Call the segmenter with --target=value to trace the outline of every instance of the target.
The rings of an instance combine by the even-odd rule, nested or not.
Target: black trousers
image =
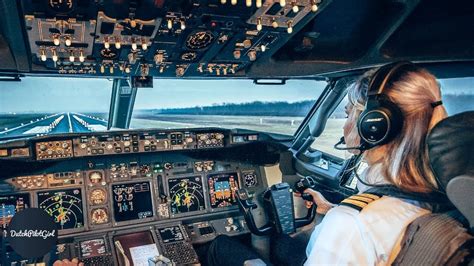
[[[209,266],[225,265],[226,266],[242,266],[246,260],[261,259],[268,265],[302,265],[306,259],[305,249],[307,243],[302,242],[292,238],[287,235],[280,235],[276,236],[271,239],[271,262],[265,260],[254,250],[238,241],[224,235],[220,235],[210,245],[207,256],[207,262]]]

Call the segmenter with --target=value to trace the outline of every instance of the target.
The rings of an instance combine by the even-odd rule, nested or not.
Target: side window
[[[345,107],[348,101],[347,95],[339,104],[334,111],[327,121],[326,126],[322,134],[315,140],[311,146],[311,148],[342,158],[349,158],[351,154],[350,155],[347,151],[343,151],[334,149],[334,145],[338,142],[343,135],[343,128],[346,118]]]
[[[439,80],[441,87],[443,102],[449,116],[474,109],[474,77],[464,78],[442,79]],[[352,155],[345,151],[337,150],[333,147],[340,139],[343,135],[343,128],[346,118],[344,108],[348,101],[347,96],[346,96],[337,107],[326,123],[325,129],[319,138],[316,139],[311,146],[311,148],[345,159],[349,158]]]
[[[441,88],[443,103],[447,111],[449,116],[451,116],[465,111],[474,110],[474,77],[469,77],[466,78],[440,79],[439,81]]]

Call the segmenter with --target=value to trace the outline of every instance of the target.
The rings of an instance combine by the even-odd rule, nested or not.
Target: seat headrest
[[[447,118],[439,122],[432,130],[428,136],[427,142],[429,153],[430,164],[440,188],[446,190],[448,183],[454,178],[461,175],[474,177],[474,111],[468,111]]]

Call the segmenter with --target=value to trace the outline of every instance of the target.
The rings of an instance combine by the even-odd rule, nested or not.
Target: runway
[[[35,134],[39,135],[44,134],[73,133],[85,132],[102,131],[107,130],[107,121],[103,120],[100,118],[73,112],[66,112],[64,113],[59,113],[43,117],[33,120],[29,123],[19,125],[15,127],[0,132],[0,138],[18,137],[24,135],[30,135]]]

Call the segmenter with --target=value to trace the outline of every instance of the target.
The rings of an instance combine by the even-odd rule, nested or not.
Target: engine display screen
[[[8,195],[0,196],[0,230],[6,228],[15,214],[24,209],[30,207],[30,203],[29,194],[16,194],[12,195]]]
[[[170,206],[172,214],[187,213],[187,212],[200,211],[205,209],[205,204],[204,197],[202,180],[201,176],[193,176],[195,177],[190,177],[172,178],[168,179],[168,183],[171,202]]]
[[[103,238],[96,238],[98,239],[93,239],[80,242],[80,246],[81,256],[83,258],[88,258],[100,256],[105,255],[107,252],[105,241]]]
[[[118,184],[112,185],[114,217],[116,222],[130,221],[132,220],[148,218],[154,216],[151,191],[149,182],[139,182],[137,183]]]
[[[59,227],[60,230],[82,228],[84,227],[84,217],[82,195],[80,189],[70,189],[66,190],[54,191],[37,192],[38,200],[38,206],[51,216],[53,217],[54,221]]]
[[[237,204],[236,196],[236,192],[238,189],[238,178],[237,173],[231,173],[227,174],[219,174],[209,175],[207,179],[209,188],[210,203],[212,208],[220,208],[225,207],[232,206]]]
[[[158,229],[158,231],[163,242],[164,243],[170,243],[184,240],[184,237],[180,227],[178,226],[172,226],[170,227],[162,228]]]

